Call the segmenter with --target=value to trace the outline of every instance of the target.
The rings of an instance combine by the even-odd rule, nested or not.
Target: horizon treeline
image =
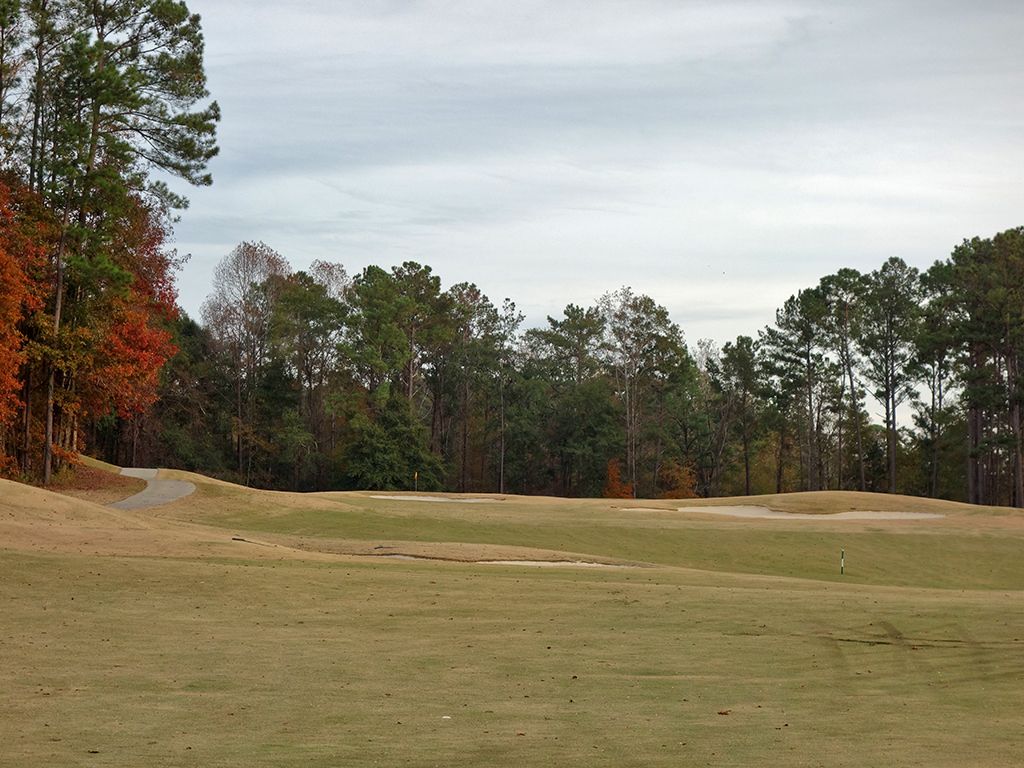
[[[590,306],[569,305],[539,328],[525,328],[513,301],[495,304],[474,285],[462,282],[445,289],[429,266],[410,262],[388,269],[371,265],[352,278],[341,265],[317,262],[307,271],[294,271],[283,256],[262,243],[242,243],[220,262],[200,320],[179,318],[173,342],[181,349],[164,370],[158,400],[145,414],[93,421],[92,446],[117,463],[144,463],[198,470],[249,485],[290,490],[407,489],[587,496],[692,497],[841,489],[904,493],[989,504],[1023,505],[1020,365],[1024,344],[1024,227],[965,241],[923,273],[894,257],[867,274],[844,268],[788,298],[771,326],[718,347],[704,339],[691,348],[663,305],[626,287],[607,293]],[[869,418],[875,407],[884,416],[881,425]]]

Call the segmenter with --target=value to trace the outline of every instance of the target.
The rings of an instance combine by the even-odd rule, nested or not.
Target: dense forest
[[[309,271],[293,271],[283,257],[262,243],[242,243],[221,261],[200,323],[182,316],[173,325],[178,354],[165,367],[156,404],[128,418],[113,413],[92,422],[88,443],[114,461],[188,467],[254,485],[286,489],[383,488],[593,495],[682,497],[826,489],[860,489],[1019,505],[1022,498],[1019,365],[1024,317],[1024,228],[965,242],[923,274],[894,257],[869,274],[843,269],[787,299],[771,326],[718,347],[704,340],[690,348],[664,306],[625,287],[608,293],[588,307],[570,305],[541,327],[525,329],[513,302],[494,303],[471,283],[445,287],[428,266],[408,262],[387,270],[373,265],[350,278],[338,264],[315,263]]]
[[[788,298],[770,326],[719,346],[703,340],[690,345],[663,305],[624,286],[529,329],[511,300],[496,304],[469,282],[445,287],[430,267],[412,262],[350,274],[339,264],[320,262],[298,272],[267,244],[242,242],[221,261],[200,319],[186,317],[176,305],[174,275],[181,265],[169,243],[173,211],[186,203],[158,179],[173,175],[192,184],[208,184],[218,110],[206,93],[199,20],[177,1],[0,0],[0,374],[0,454],[5,474],[47,482],[83,449],[121,464],[181,467],[260,487],[302,490],[383,488],[596,496],[688,497],[827,489],[899,492],[986,503],[1024,505],[1020,369],[1024,347],[1024,227],[965,241],[923,272],[894,256],[869,274],[843,268]]]

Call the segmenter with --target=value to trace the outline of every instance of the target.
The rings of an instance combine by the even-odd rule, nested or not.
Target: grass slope
[[[295,497],[200,481],[197,494],[155,514],[123,513],[25,486],[2,484],[0,508],[0,766],[448,766],[863,766],[1016,766],[1024,763],[1020,680],[1024,674],[1024,616],[1019,558],[1020,517],[1001,510],[952,510],[945,520],[860,523],[705,519],[672,511],[624,510],[620,503],[518,499],[471,505],[373,499],[364,493]],[[644,568],[551,570],[469,563],[392,561],[242,543],[233,536],[339,551],[354,541],[370,552],[375,540],[437,554],[540,547],[555,558],[566,551],[664,564]],[[851,557],[849,579],[839,583],[832,548],[852,538],[848,553],[875,550],[903,560],[891,570],[859,554]],[[935,554],[955,554],[944,569],[935,568]],[[818,551],[828,564],[816,580]]]
[[[472,504],[374,498],[376,494],[342,493],[302,495],[254,491],[222,483],[209,483],[189,473],[167,473],[197,483],[197,493],[160,513],[220,528],[276,534],[287,544],[292,536],[324,541],[321,547],[332,550],[331,541],[344,540],[387,544],[430,543],[433,549],[417,548],[417,553],[462,559],[450,542],[505,547],[516,546],[586,555],[593,559],[647,563],[701,569],[883,585],[983,589],[1024,589],[1024,515],[1017,511],[885,495],[837,492],[768,497],[773,508],[797,512],[822,511],[822,520],[741,520],[680,513],[674,507],[686,502],[628,502],[621,500],[574,500],[507,496]],[[825,513],[850,509],[936,512],[948,516],[940,520],[830,521]],[[847,574],[839,577],[839,551],[847,552]],[[728,500],[732,503],[766,503],[764,497]]]
[[[120,475],[120,468],[87,456],[82,455],[78,466],[66,469],[56,475],[49,489],[65,495],[102,505],[122,500],[143,490],[146,486],[146,482],[140,479]]]

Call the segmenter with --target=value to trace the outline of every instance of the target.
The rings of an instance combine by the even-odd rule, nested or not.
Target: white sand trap
[[[850,511],[835,513],[814,514],[781,512],[760,506],[692,506],[676,508],[678,512],[708,514],[744,518],[783,520],[906,520],[943,518],[945,515],[933,513],[880,511]]]
[[[533,560],[469,560],[465,561],[434,557],[394,553],[371,555],[375,557],[411,561],[451,562],[470,564],[505,565],[540,567],[577,567],[620,568],[630,566],[596,562],[559,560],[561,561]]]
[[[487,503],[501,501],[501,499],[487,498],[454,498],[431,496],[403,495],[371,495],[370,498],[386,500],[453,503]]]
[[[555,561],[533,560],[481,560],[483,561],[475,561],[480,564],[501,565],[529,566],[534,567],[579,567],[602,568],[622,568],[627,566],[615,564],[584,561]]]

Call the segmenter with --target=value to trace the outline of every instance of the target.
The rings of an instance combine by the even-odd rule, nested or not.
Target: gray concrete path
[[[195,491],[195,485],[186,481],[158,479],[158,470],[150,468],[123,468],[120,474],[146,480],[148,486],[142,491],[121,501],[108,505],[114,508],[125,510],[131,510],[144,509],[159,506],[187,496]]]

